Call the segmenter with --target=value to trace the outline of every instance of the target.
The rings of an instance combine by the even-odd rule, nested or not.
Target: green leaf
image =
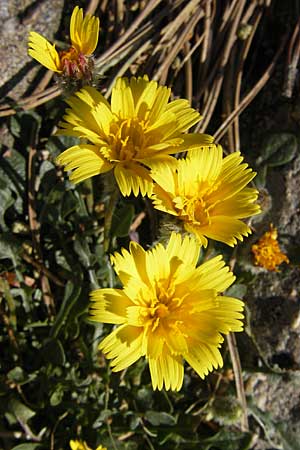
[[[113,216],[111,230],[111,235],[118,237],[124,237],[128,236],[131,223],[132,223],[133,217],[135,212],[133,204],[125,204],[120,208],[116,208]]]
[[[145,415],[145,419],[149,421],[153,426],[157,426],[162,424],[165,425],[169,425],[171,426],[176,424],[176,419],[171,415],[167,413],[163,412],[151,411],[147,411]]]
[[[290,133],[277,133],[268,137],[261,150],[259,158],[257,160],[257,164],[260,165],[263,163],[271,167],[280,166],[286,164],[292,160],[295,156],[298,148],[298,143],[297,139],[295,135]]]
[[[39,174],[41,181],[45,175],[49,172],[53,170],[55,171],[55,166],[51,161],[47,160],[46,160],[42,162],[39,169]]]
[[[54,157],[58,156],[59,154],[67,148],[75,145],[78,144],[78,138],[76,137],[60,135],[58,136],[51,136],[48,140],[46,144],[46,149],[50,151],[51,155]]]
[[[19,138],[20,137],[21,129],[21,124],[18,116],[13,115],[10,119],[10,128],[11,134],[15,137]]]
[[[19,213],[23,213],[23,199],[25,190],[26,182],[26,162],[24,156],[15,150],[11,149],[5,156],[0,155],[0,177],[2,184],[4,183],[12,192],[16,193],[15,209]]]
[[[15,398],[11,398],[9,402],[8,407],[9,411],[15,416],[17,420],[21,422],[26,424],[28,420],[35,416],[36,412],[32,410],[24,404]]]
[[[41,445],[38,443],[22,443],[24,444],[19,444],[16,446],[11,449],[13,450],[34,450],[40,447]]]
[[[3,182],[1,180],[0,182],[0,226],[1,226],[3,230],[7,230],[7,227],[5,223],[4,216],[6,211],[10,206],[14,204],[15,201],[13,197],[12,198],[12,193],[10,189],[6,187],[3,186]]]
[[[254,180],[255,186],[259,189],[261,189],[265,187],[266,183],[268,166],[266,165],[261,165],[257,171],[257,174]]]
[[[73,191],[70,190],[65,192],[62,198],[60,213],[61,218],[64,220],[68,215],[76,210],[78,206],[78,202],[75,196],[74,195]]]
[[[51,337],[57,337],[60,331],[64,324],[67,319],[73,305],[78,299],[81,292],[81,283],[82,281],[81,276],[79,276],[77,282],[69,281],[67,283],[65,290],[64,298],[61,307],[51,330]]]
[[[98,428],[112,416],[113,412],[109,409],[103,409],[98,417],[95,421],[92,426],[93,429],[97,429]]]
[[[206,450],[214,449],[223,450],[249,450],[252,441],[252,437],[251,433],[235,432],[227,428],[222,428],[220,431],[210,438],[206,438],[201,440],[201,445],[202,443],[201,449]]]
[[[65,192],[65,188],[63,183],[57,183],[50,191],[47,196],[47,197],[43,199],[43,206],[40,215],[39,220],[41,224],[46,222],[52,225],[53,224],[57,225],[61,218],[60,215],[60,210],[61,200]]]
[[[15,382],[16,383],[22,383],[23,380],[24,382],[24,372],[22,368],[18,366],[17,365],[14,369],[10,370],[7,374],[7,378],[11,381]]]
[[[56,406],[60,404],[62,400],[64,395],[64,391],[62,386],[60,385],[58,385],[58,386],[55,390],[51,395],[50,398],[50,402],[51,406]]]
[[[7,378],[15,383],[20,385],[24,385],[31,382],[37,378],[38,377],[38,373],[37,371],[29,374],[25,372],[24,371],[21,367],[17,366],[15,368],[10,370],[7,375]]]
[[[78,297],[77,301],[73,303],[70,309],[67,321],[64,328],[65,335],[71,335],[74,339],[78,337],[80,333],[80,323],[79,318],[86,314],[88,309],[89,299],[88,301],[89,296],[88,292],[84,296],[84,292]]]
[[[15,266],[17,264],[18,258],[21,251],[22,251],[21,246],[21,242],[11,233],[6,232],[8,233],[4,233],[0,234],[0,259],[11,259]]]
[[[225,295],[228,296],[237,298],[241,299],[246,295],[247,291],[247,287],[245,284],[235,283],[230,288],[226,290]]]
[[[94,266],[97,261],[96,262],[95,256],[91,253],[88,242],[87,241],[88,237],[81,235],[77,235],[74,244],[74,250],[77,254],[82,265],[87,269],[88,269]]]

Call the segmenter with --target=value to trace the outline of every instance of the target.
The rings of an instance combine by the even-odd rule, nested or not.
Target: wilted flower
[[[215,257],[196,268],[200,249],[198,242],[192,237],[182,238],[179,234],[173,233],[166,247],[158,243],[153,249],[146,251],[137,243],[131,242],[129,252],[122,248],[122,253],[115,253],[111,260],[123,285],[123,289],[115,289],[109,288],[96,290],[91,293],[91,320],[119,325],[100,343],[99,348],[112,362],[113,371],[119,371],[126,368],[143,356],[148,359],[153,388],[179,390],[183,382],[183,361],[186,360],[202,379],[214,368],[221,367],[223,363],[219,349],[224,339],[220,333],[227,334],[232,331],[242,331],[242,318],[243,302],[235,298],[219,295],[232,284],[235,278],[220,256]]]
[[[289,263],[289,259],[280,249],[279,244],[277,239],[278,235],[277,229],[270,223],[270,231],[267,231],[256,244],[252,245],[252,251],[254,255],[255,259],[255,264],[264,268],[270,271],[278,271],[278,266],[284,262]]]
[[[92,450],[86,443],[85,441],[77,440],[71,440],[70,443],[71,450]],[[101,446],[103,445],[101,445],[94,450],[108,450],[104,447]]]
[[[194,234],[202,245],[207,246],[207,238],[223,242],[231,246],[236,244],[237,240],[241,240],[252,231],[241,219],[260,213],[260,206],[255,203],[259,192],[253,188],[246,187],[256,174],[245,163],[241,164],[243,159],[238,151],[223,158],[221,146],[213,145],[209,147],[201,148],[190,151],[186,159],[179,160],[177,167],[165,165],[161,165],[152,171],[151,175],[156,182],[152,197],[155,208],[178,217],[183,222],[186,230]]]
[[[136,78],[119,78],[112,91],[111,104],[95,89],[90,87],[84,88],[68,101],[70,108],[64,118],[65,122],[60,124],[63,129],[58,133],[87,138],[91,144],[82,144],[73,146],[62,153],[56,161],[65,166],[65,170],[74,170],[69,179],[76,183],[93,176],[113,169],[116,180],[122,194],[127,196],[132,192],[136,197],[140,192],[143,196],[151,195],[153,183],[148,168],[154,167],[161,162],[165,162],[169,165],[176,165],[177,160],[169,155],[177,152],[181,152],[196,145],[203,145],[212,143],[213,137],[203,134],[182,134],[201,119],[200,114],[190,107],[187,100],[180,99],[169,102],[170,90],[166,87],[160,86],[154,81],[149,81],[147,76]]]
[[[29,48],[28,52],[31,57],[37,60],[40,64],[53,71],[76,79],[87,78],[91,78],[91,66],[89,57],[91,56],[97,46],[99,30],[99,18],[87,14],[83,19],[83,10],[77,6],[73,10],[71,18],[70,29],[71,47],[66,51],[57,51],[54,45],[38,33],[31,31],[29,35]]]

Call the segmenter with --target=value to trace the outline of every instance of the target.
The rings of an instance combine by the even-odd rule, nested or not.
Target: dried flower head
[[[86,139],[91,143],[73,146],[62,153],[57,159],[58,163],[65,165],[65,170],[74,170],[69,179],[76,183],[93,176],[113,169],[116,180],[122,194],[126,196],[132,193],[136,196],[140,193],[144,196],[152,193],[153,182],[149,174],[149,169],[163,162],[170,166],[177,165],[177,160],[171,154],[183,151],[196,145],[204,145],[209,144],[214,140],[211,136],[203,134],[184,134],[187,130],[201,119],[200,114],[195,110],[191,108],[187,100],[179,99],[169,102],[170,89],[164,86],[160,86],[154,81],[149,81],[147,76],[136,78],[119,78],[113,88],[110,103],[96,89],[89,87],[83,89],[67,101],[70,106],[61,125],[62,129],[58,133],[81,137]]]
[[[270,271],[279,271],[278,267],[281,263],[285,262],[289,265],[289,260],[287,256],[280,249],[279,244],[277,239],[278,235],[277,229],[270,223],[270,230],[265,233],[256,244],[252,245],[252,251],[254,255],[255,260],[255,264],[264,268]]]
[[[97,45],[99,32],[99,19],[88,14],[83,18],[83,10],[77,6],[73,9],[70,25],[70,31],[71,47],[66,51],[57,51],[55,46],[37,32],[31,31],[29,35],[29,48],[28,52],[31,57],[35,59],[41,64],[47,68],[61,75],[77,79],[90,79],[92,66],[90,58]]]
[[[207,246],[207,238],[223,242],[230,246],[234,246],[238,240],[243,240],[243,236],[247,236],[251,231],[248,225],[239,219],[242,219],[260,213],[260,207],[255,203],[258,193],[257,189],[246,187],[256,174],[245,164],[239,152],[232,153],[224,158],[221,146],[213,145],[209,147],[196,149],[189,152],[186,159],[179,160],[177,167],[165,165],[160,165],[150,173],[156,183],[152,197],[155,208],[173,215],[183,221],[186,230],[194,234],[202,245]]]
[[[214,368],[221,367],[223,363],[219,349],[224,339],[222,335],[234,331],[243,331],[242,318],[243,302],[235,298],[219,295],[233,283],[235,278],[220,256],[215,257],[196,268],[200,249],[198,242],[192,237],[183,237],[173,232],[167,245],[157,244],[153,249],[146,251],[135,242],[131,242],[129,252],[122,248],[122,253],[115,253],[112,259],[115,270],[123,284],[123,289],[98,289],[91,293],[92,304],[90,310],[91,320],[119,325],[98,346],[111,361],[112,371],[119,371],[128,367],[144,355],[149,363],[153,389],[179,390],[182,386],[184,370],[183,365],[185,359],[202,379]]]

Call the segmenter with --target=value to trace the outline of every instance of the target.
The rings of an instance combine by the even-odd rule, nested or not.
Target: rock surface
[[[28,37],[29,31],[33,30],[38,32],[43,35],[48,39],[52,41],[60,26],[64,2],[60,0],[47,1],[41,0],[34,1],[30,0],[2,0],[0,3],[0,53],[1,69],[0,87],[1,99],[8,97],[16,100],[26,93],[28,87],[36,75],[39,68],[37,64],[27,55]]]
[[[300,198],[300,157],[298,156],[286,166],[269,170],[266,187],[272,199],[269,211],[262,217],[262,222],[255,225],[257,229],[266,230],[271,221],[278,229],[280,246],[290,259],[290,265],[283,264],[280,268],[280,272],[268,272],[263,269],[257,269],[255,278],[248,288],[247,294],[245,299],[250,312],[250,335],[256,345],[251,357],[249,353],[245,359],[246,365],[255,361],[262,367],[262,373],[256,373],[250,376],[247,387],[247,393],[255,405],[264,413],[270,414],[270,419],[286,431],[299,434],[300,426],[300,399],[299,395],[300,373],[300,268],[298,259],[300,244],[300,216],[299,212]],[[256,450],[276,448],[281,448],[279,436],[273,436],[279,447],[271,447],[272,436],[269,443],[259,441],[255,447]]]

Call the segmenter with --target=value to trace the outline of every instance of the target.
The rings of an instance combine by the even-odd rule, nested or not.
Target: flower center
[[[214,197],[214,193],[219,187],[219,183],[216,179],[212,180],[200,181],[191,184],[189,191],[191,193],[183,198],[180,196],[174,199],[175,206],[179,211],[179,215],[186,221],[188,221],[196,225],[201,226],[210,225],[211,221],[210,217],[213,209],[218,202]]]
[[[91,78],[91,66],[90,62],[86,56],[81,53],[79,53],[72,45],[67,51],[63,51],[59,52],[60,59],[62,68],[63,74],[73,78],[82,79],[82,78],[89,79]]]
[[[163,304],[159,304],[156,309],[155,313],[158,318],[162,319],[168,316],[169,314],[169,310],[167,306]]]
[[[167,320],[169,322],[172,314],[179,304],[178,299],[174,298],[174,287],[170,286],[165,289],[164,281],[158,281],[156,285],[156,298],[151,300],[151,302],[148,308],[147,321],[150,327],[152,332],[156,330],[159,326]]]
[[[209,224],[210,220],[209,215],[209,207],[206,203],[202,198],[201,198],[194,197],[189,200],[188,201],[186,208],[187,213],[191,221],[197,224],[198,225],[205,225]]]
[[[184,215],[187,215],[189,220],[193,223],[199,225],[206,225],[210,223],[210,218],[209,211],[210,207],[204,199],[197,196],[193,197],[185,200],[183,211]]]
[[[129,161],[141,158],[145,147],[145,136],[144,134],[145,126],[144,122],[136,118],[129,118],[122,121],[118,123],[116,122],[112,123],[110,131],[110,141],[111,147],[113,151],[113,159],[117,161]]]

